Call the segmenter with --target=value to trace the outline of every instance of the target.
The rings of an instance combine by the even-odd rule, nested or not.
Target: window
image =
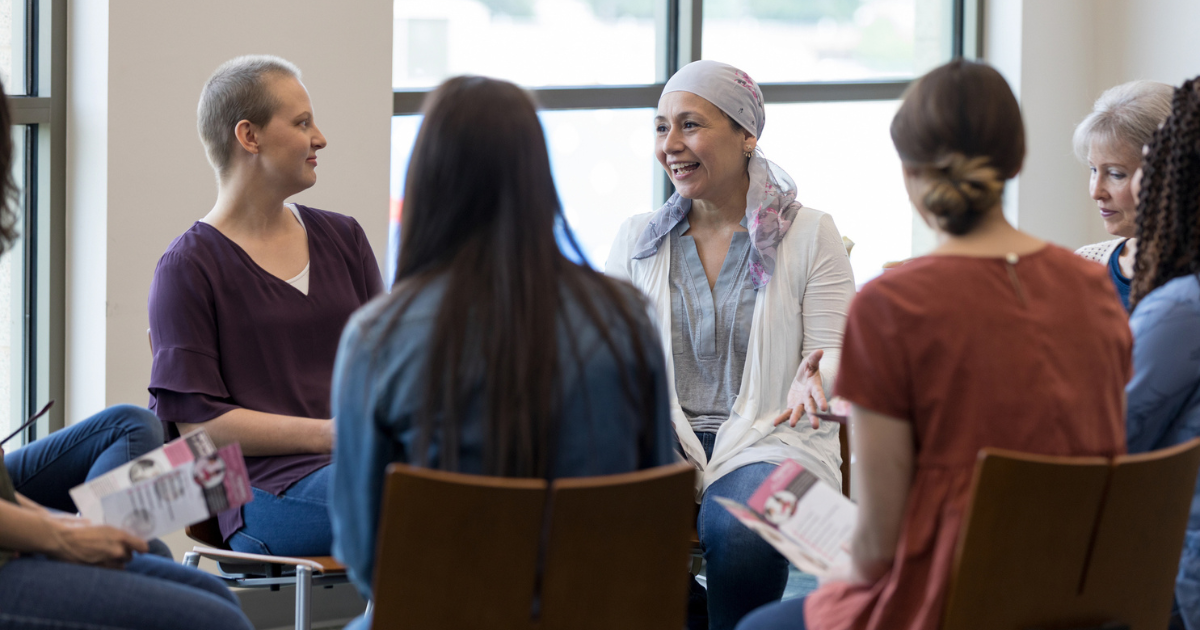
[[[17,211],[18,242],[0,260],[0,438],[7,436],[50,399],[63,399],[62,343],[63,268],[65,144],[65,48],[66,0],[0,0],[0,79],[9,95],[13,119],[14,179],[20,190]],[[62,404],[5,446],[8,450],[63,426]]]
[[[482,74],[510,80],[531,89],[543,108],[541,117],[564,211],[591,264],[602,268],[619,224],[629,216],[658,208],[672,190],[653,155],[653,115],[664,81],[679,67],[697,58],[717,59],[744,69],[761,84],[767,104],[767,124],[759,146],[797,181],[801,203],[831,213],[842,233],[857,243],[851,258],[859,284],[877,275],[883,263],[914,255],[914,224],[887,129],[904,88],[915,76],[977,47],[978,0],[555,0],[449,0],[439,3],[396,0],[393,68],[394,102],[392,170],[393,220],[398,221],[407,163],[420,121],[420,105],[425,94],[444,79],[461,74]],[[394,224],[389,266],[393,265],[399,225]]]

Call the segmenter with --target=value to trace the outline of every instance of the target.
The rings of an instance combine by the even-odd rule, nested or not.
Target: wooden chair
[[[330,556],[304,557],[291,557],[241,553],[231,550],[221,535],[217,518],[212,518],[185,528],[186,536],[202,544],[185,553],[183,564],[197,569],[201,556],[216,561],[220,578],[229,586],[248,588],[269,588],[275,592],[283,585],[296,585],[295,630],[311,630],[311,590],[314,585],[328,587],[349,581],[344,567]],[[167,440],[180,437],[177,427],[171,423],[167,430]],[[153,357],[152,329],[147,329],[148,342]]]
[[[374,585],[374,628],[572,630],[621,628],[625,630],[680,628],[686,623],[688,532],[692,522],[694,469],[686,463],[621,475],[555,480],[499,478],[441,472],[392,463],[384,492]]]
[[[984,448],[974,473],[973,492],[960,537],[947,597],[942,630],[1030,630],[1042,628],[1126,628],[1132,630],[1160,630],[1168,625],[1176,574],[1200,463],[1200,439],[1157,452],[1113,458],[1089,457],[1070,458],[1038,456]]]

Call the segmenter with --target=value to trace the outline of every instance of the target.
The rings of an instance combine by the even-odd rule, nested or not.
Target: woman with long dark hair
[[[1126,426],[1130,453],[1162,449],[1200,436],[1200,77],[1174,90],[1171,114],[1149,142],[1140,172],[1133,177],[1138,200],[1136,273],[1131,288],[1134,375],[1126,389],[1128,407]],[[1171,629],[1200,628],[1200,490],[1198,486],[1185,539],[1175,588],[1176,604]]]
[[[78,484],[96,468],[107,470],[124,462],[131,452],[144,452],[161,444],[161,432],[152,413],[129,406],[119,406],[102,413],[18,451],[20,464],[10,477],[9,463],[0,449],[0,628],[106,628],[130,630],[198,630],[209,628],[250,630],[251,624],[241,612],[237,598],[215,577],[151,554],[147,542],[112,526],[96,525],[74,515],[51,511],[14,488],[14,479],[33,478],[26,487],[31,495],[74,507],[66,493],[72,479]],[[12,177],[12,122],[4,89],[0,85],[0,255],[6,252],[17,237],[13,210],[17,189]],[[153,428],[142,431],[126,430],[139,425]]]
[[[429,97],[407,175],[401,239],[394,289],[356,314],[344,333],[335,370],[333,402],[338,440],[333,467],[332,510],[336,553],[363,594],[370,597],[380,497],[386,465],[394,461],[464,473],[541,478],[611,474],[666,464],[672,460],[664,365],[658,336],[648,319],[645,302],[633,288],[568,259],[555,237],[565,223],[551,173],[544,135],[531,98],[514,84],[480,77],[449,79]],[[582,257],[568,229],[561,229],[566,246]]]
[[[1026,152],[1019,104],[1001,74],[986,64],[957,60],[930,71],[910,87],[891,125],[891,137],[901,161],[909,199],[938,237],[936,249],[866,284],[850,308],[836,393],[850,402],[851,437],[859,510],[847,564],[834,567],[815,593],[751,612],[738,628],[760,630],[934,630],[940,626],[950,571],[979,449],[993,447],[1047,455],[1116,455],[1124,451],[1122,388],[1130,373],[1130,337],[1125,316],[1104,268],[1014,228],[1004,217],[1001,200],[1005,183],[1019,172]]]

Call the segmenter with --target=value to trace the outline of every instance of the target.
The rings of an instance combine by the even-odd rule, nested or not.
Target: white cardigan
[[[631,259],[633,247],[650,220],[651,213],[636,215],[622,223],[606,265],[606,274],[629,281],[648,296],[664,348],[673,424],[687,458],[699,469],[698,497],[718,478],[740,467],[757,462],[779,463],[792,458],[838,489],[841,485],[838,423],[824,422],[814,431],[806,415],[792,428],[784,424],[773,428],[772,421],[785,409],[788,391],[803,357],[822,348],[821,373],[826,395],[831,397],[839,362],[846,315],[855,290],[852,271],[844,245],[831,217],[817,210],[801,206],[778,249],[774,276],[757,293],[741,386],[730,417],[718,431],[711,461],[707,461],[702,447],[679,404],[674,382],[670,290],[669,286],[670,240],[664,238],[655,255],[639,260]]]

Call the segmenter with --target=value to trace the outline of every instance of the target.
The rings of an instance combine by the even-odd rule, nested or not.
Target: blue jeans
[[[727,510],[715,501],[715,497],[725,497],[745,503],[757,488],[776,468],[775,464],[757,463],[741,467],[725,475],[709,486],[702,499],[697,526],[697,531],[706,563],[709,630],[732,630],[743,616],[762,605],[780,600],[787,584],[788,561],[759,536],[736,520]],[[697,433],[710,459],[715,441],[716,433]]]
[[[253,626],[241,611],[236,597],[217,579],[200,571],[154,556],[139,554],[122,571],[67,563],[39,556],[18,557],[0,568],[0,627],[9,630],[200,630],[215,628],[238,630],[253,630]]]
[[[797,598],[764,606],[748,614],[737,627],[737,630],[805,630],[804,605],[806,598]]]
[[[44,506],[66,512],[78,512],[68,492],[71,488],[111,470],[163,445],[162,425],[157,417],[146,409],[131,405],[118,405],[104,410],[79,423],[50,434],[6,455],[4,461],[16,491]]]
[[[240,552],[289,556],[326,556],[331,554],[332,534],[328,506],[329,466],[325,466],[304,477],[278,496],[252,487],[253,500],[242,507],[244,525],[229,538],[229,544],[232,549]]]

